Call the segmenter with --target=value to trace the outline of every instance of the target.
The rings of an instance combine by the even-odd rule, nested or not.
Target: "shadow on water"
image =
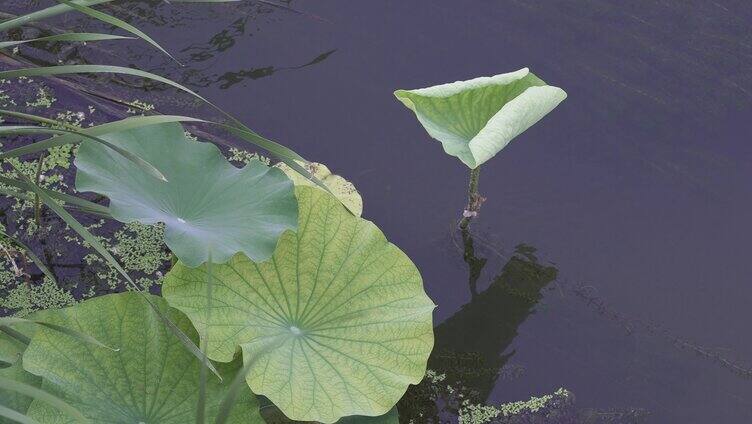
[[[461,400],[476,403],[485,403],[501,374],[503,369],[515,352],[506,351],[518,333],[518,327],[535,311],[535,307],[542,298],[542,290],[557,278],[557,268],[539,263],[534,247],[522,244],[517,246],[513,255],[493,279],[487,289],[478,293],[478,281],[487,263],[487,258],[477,256],[474,238],[469,231],[465,230],[461,232],[463,244],[463,258],[468,266],[468,286],[472,299],[458,311],[435,328],[435,348],[429,360],[429,369],[441,375],[441,386],[450,386],[461,392]],[[447,415],[456,415],[460,406],[455,400],[444,398],[434,387],[434,381],[429,377],[417,386],[412,386],[399,404],[400,416],[404,422],[444,422]]]

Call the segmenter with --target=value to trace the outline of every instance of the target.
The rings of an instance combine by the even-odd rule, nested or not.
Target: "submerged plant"
[[[476,216],[484,199],[478,192],[479,166],[498,154],[513,139],[540,120],[566,98],[564,90],[547,84],[525,68],[514,72],[439,85],[426,88],[410,90],[397,90],[394,95],[412,111],[431,137],[441,142],[446,153],[460,159],[470,170],[468,202],[460,226],[465,229],[472,217]]]

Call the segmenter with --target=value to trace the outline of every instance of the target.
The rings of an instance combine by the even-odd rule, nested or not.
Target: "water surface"
[[[447,352],[466,352],[470,367],[489,367],[490,373],[465,377],[490,404],[526,399],[564,387],[576,395],[577,408],[602,410],[598,423],[635,409],[650,413],[643,421],[612,421],[660,423],[752,423],[752,343],[747,325],[752,319],[752,263],[748,258],[752,208],[752,4],[731,0],[706,1],[526,0],[461,2],[442,0],[356,2],[340,0],[297,0],[277,7],[266,4],[145,6],[137,1],[124,11],[189,66],[182,69],[140,46],[129,47],[127,63],[167,74],[195,88],[253,128],[354,181],[365,200],[365,214],[417,263],[429,294],[436,304],[437,350],[431,366],[446,367]],[[468,170],[455,158],[447,156],[392,94],[395,89],[417,87],[516,70],[525,66],[570,95],[562,105],[481,168],[480,189],[488,199],[472,229],[473,252],[468,254],[466,240],[453,229],[464,204]]]

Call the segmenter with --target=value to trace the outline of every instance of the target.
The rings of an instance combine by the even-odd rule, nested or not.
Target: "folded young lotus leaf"
[[[41,378],[27,372],[23,369],[21,356],[26,346],[5,334],[0,331],[0,378],[8,379],[34,386],[41,386]],[[14,391],[5,390],[0,386],[0,406],[8,408],[22,414],[26,413],[33,399]],[[15,423],[15,422],[0,416],[0,424]]]
[[[88,334],[106,344],[120,349],[115,351],[85,343],[58,331],[42,328],[37,331],[23,356],[23,363],[26,370],[45,379],[43,389],[59,397],[81,412],[93,423],[136,424],[140,423],[181,424],[195,422],[201,364],[164,325],[160,318],[141,295],[131,292],[98,297],[64,309],[44,312],[42,316],[47,321]],[[207,415],[212,422],[235,374],[241,365],[239,360],[229,364],[222,364],[217,368],[224,377],[223,383],[210,373],[207,382]],[[232,410],[229,423],[262,423],[256,398],[249,390],[243,390]],[[34,399],[27,415],[43,424],[73,423],[70,418],[42,402]],[[149,295],[158,308],[183,331],[196,341],[198,335],[185,315],[169,307],[162,298]]]
[[[431,137],[441,142],[446,153],[457,157],[469,167],[474,169],[497,154],[514,138],[529,128],[551,111],[567,97],[563,89],[549,86],[525,68],[518,71],[489,77],[483,77],[414,90],[397,90],[394,95],[414,113]]]
[[[340,176],[332,173],[326,165],[314,162],[311,162],[307,164],[299,163],[315,177],[319,179],[351,212],[357,216],[361,216],[363,209],[363,202],[361,196],[355,187],[351,182]],[[296,185],[302,185],[320,188],[319,186],[284,163],[280,162],[274,166],[282,170],[293,182]]]
[[[165,223],[165,241],[174,254],[188,266],[197,266],[207,261],[210,255],[214,263],[225,262],[236,253],[241,252],[256,260],[264,260],[271,256],[280,235],[287,229],[294,229],[297,222],[297,209],[292,182],[279,170],[268,167],[255,160],[242,169],[235,168],[222,155],[214,144],[188,140],[180,123],[168,123],[108,134],[100,137],[150,162],[169,180],[161,181],[146,173],[116,152],[98,143],[84,141],[79,148],[75,162],[77,167],[76,188],[80,191],[93,191],[109,197],[111,215],[121,222]]]
[[[422,379],[433,343],[432,311],[435,306],[426,294],[417,268],[401,250],[389,242],[375,225],[348,212],[338,200],[323,190],[298,185],[296,192],[300,210],[298,231],[284,233],[272,258],[258,264],[239,254],[223,265],[212,266],[213,289],[211,319],[208,325],[208,356],[214,360],[230,361],[239,345],[245,361],[255,360],[246,380],[254,393],[265,395],[291,419],[331,423],[350,415],[382,415],[395,405],[410,384],[418,383]],[[204,287],[207,276],[206,266],[192,269],[177,263],[166,277],[162,292],[171,305],[185,312],[199,329],[206,325],[207,300]]]

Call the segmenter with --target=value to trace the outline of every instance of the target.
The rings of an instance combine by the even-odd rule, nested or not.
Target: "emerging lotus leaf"
[[[300,164],[315,177],[319,179],[351,212],[357,216],[361,216],[363,208],[363,203],[362,198],[353,184],[342,177],[332,173],[326,165],[319,163],[312,162],[307,164]],[[292,180],[295,185],[304,185],[318,188],[319,186],[290,167],[281,162],[274,166],[279,168]]]
[[[102,138],[137,155],[152,164],[164,174],[168,181],[161,181],[146,173],[119,154],[99,143],[84,141],[79,148],[75,162],[77,167],[76,188],[80,191],[93,191],[109,197],[111,215],[121,222],[137,221],[145,224],[166,223],[165,241],[178,258],[188,266],[197,266],[211,258],[214,263],[223,263],[239,251],[256,260],[264,260],[271,256],[280,235],[287,229],[294,229],[297,222],[297,209],[292,182],[279,170],[270,168],[255,160],[242,169],[235,168],[222,155],[216,145],[188,140],[180,123],[171,123],[144,127],[137,129],[104,135]]]
[[[409,384],[419,383],[425,372],[427,359],[433,345],[432,311],[435,306],[425,293],[418,270],[404,253],[388,241],[373,223],[352,215],[332,196],[323,190],[300,186],[296,190],[300,211],[298,231],[284,233],[272,258],[258,264],[239,254],[226,264],[212,267],[213,291],[211,317],[207,332],[208,356],[219,361],[230,361],[239,345],[245,361],[256,360],[246,379],[254,393],[265,395],[291,419],[331,423],[344,416],[357,415],[375,416],[387,413],[403,395]],[[166,277],[162,293],[172,305],[184,311],[198,328],[206,328],[207,303],[204,286],[207,279],[207,266],[191,269],[177,263]]]
[[[446,153],[457,157],[470,168],[474,169],[497,154],[513,139],[541,119],[567,97],[563,89],[549,86],[525,68],[518,71],[489,77],[483,77],[415,90],[396,90],[395,95],[402,103],[413,111],[430,136],[441,142]]]
[[[43,313],[44,320],[88,334],[109,345],[120,348],[117,352],[81,342],[65,334],[41,327],[33,337],[23,357],[24,369],[44,379],[43,389],[61,398],[84,414],[92,423],[136,424],[143,423],[180,424],[195,422],[200,370],[201,364],[164,325],[160,318],[140,295],[135,293],[122,293],[94,298],[72,307]],[[207,381],[207,415],[212,423],[234,375],[240,367],[240,360],[217,368],[224,377],[224,384],[211,375]],[[262,423],[256,399],[249,390],[244,390],[230,413],[229,423]],[[68,424],[74,421],[42,402],[34,399],[27,415],[43,424]],[[169,307],[161,297],[149,296],[153,303],[183,331],[196,341],[196,332],[185,315]]]

